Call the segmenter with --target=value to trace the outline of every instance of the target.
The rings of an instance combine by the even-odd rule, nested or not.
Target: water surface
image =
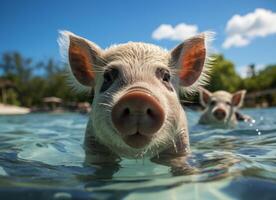
[[[87,116],[74,113],[58,114],[31,114],[23,116],[0,116],[0,199],[117,199],[258,199],[276,199],[276,108],[271,109],[254,109],[242,110],[242,112],[250,115],[255,119],[255,123],[240,123],[237,128],[228,130],[216,129],[206,126],[196,125],[200,114],[192,111],[187,112],[189,124],[192,153],[186,161],[201,172],[193,175],[188,174],[173,176],[169,167],[156,164],[146,160],[123,160],[117,168],[113,178],[107,178],[113,166],[83,166],[84,152],[82,145],[87,121]]]

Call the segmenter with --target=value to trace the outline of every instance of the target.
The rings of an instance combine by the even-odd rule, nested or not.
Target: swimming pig
[[[200,103],[205,109],[199,120],[199,124],[209,124],[224,128],[233,127],[237,124],[237,120],[251,120],[251,118],[238,112],[238,108],[242,106],[246,90],[240,90],[233,94],[225,91],[217,91],[213,93],[201,87],[199,91],[200,97]]]
[[[104,50],[88,40],[67,31],[62,31],[59,40],[61,50],[68,62],[74,85],[78,87],[93,89],[94,97],[85,136],[86,162],[98,163],[114,162],[122,157],[136,159],[146,157],[152,158],[156,156],[182,154],[189,152],[189,138],[186,117],[178,97],[179,92],[183,89],[187,91],[194,90],[206,81],[208,68],[207,44],[210,38],[210,33],[204,33],[191,38],[180,44],[173,51],[168,51],[152,44],[137,42],[129,42],[125,44],[114,45]]]

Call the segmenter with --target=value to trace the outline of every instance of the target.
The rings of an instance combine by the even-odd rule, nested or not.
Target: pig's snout
[[[226,115],[226,111],[221,108],[217,108],[213,113],[214,117],[219,120],[221,120],[225,119]]]
[[[120,98],[118,102],[114,106],[112,110],[112,120],[115,127],[118,131],[125,142],[130,146],[136,148],[141,148],[148,144],[155,133],[160,129],[164,122],[165,114],[163,109],[157,99],[147,92],[142,90],[132,90]]]

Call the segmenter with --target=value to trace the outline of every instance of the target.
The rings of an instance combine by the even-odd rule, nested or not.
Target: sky
[[[39,0],[1,0],[0,7],[0,53],[19,51],[23,56],[32,58],[36,61],[52,58],[61,61],[57,44],[58,30],[69,30],[96,43],[103,48],[116,44],[131,41],[138,41],[152,43],[170,49],[190,37],[205,31],[216,32],[215,39],[212,43],[212,48],[215,53],[221,53],[235,64],[237,72],[244,76],[248,65],[255,64],[257,69],[261,69],[267,65],[276,63],[276,1],[270,0],[233,0],[229,1],[213,0],[206,1],[195,0],[191,1],[177,0],[141,0],[137,1],[125,0],[108,1],[104,0],[92,0],[80,1],[60,0],[56,1],[52,0],[45,1]]]

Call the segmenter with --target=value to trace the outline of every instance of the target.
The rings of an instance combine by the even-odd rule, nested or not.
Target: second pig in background
[[[200,93],[200,103],[205,109],[199,120],[199,124],[207,124],[218,127],[223,128],[234,128],[238,121],[248,121],[253,120],[248,116],[240,113],[238,110],[243,104],[244,97],[246,93],[246,90],[240,90],[233,94],[222,90],[212,93],[206,89],[200,88],[199,95]]]

